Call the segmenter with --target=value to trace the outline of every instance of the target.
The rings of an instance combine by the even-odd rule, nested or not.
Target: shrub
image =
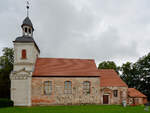
[[[0,99],[0,108],[3,107],[9,107],[14,105],[12,104],[14,104],[12,100],[8,99]]]

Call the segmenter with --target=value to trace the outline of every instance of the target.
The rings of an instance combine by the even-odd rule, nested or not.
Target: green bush
[[[12,104],[14,104],[12,100],[8,99],[0,99],[0,108],[3,107],[10,107],[14,105]]]

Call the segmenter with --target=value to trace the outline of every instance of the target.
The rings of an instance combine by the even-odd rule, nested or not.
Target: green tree
[[[9,98],[10,96],[10,81],[9,77],[11,70],[12,72],[13,66],[13,58],[14,60],[13,56],[14,52],[13,54],[13,49],[11,48],[4,48],[3,50],[3,54],[0,58],[0,98]]]
[[[98,67],[98,69],[114,69],[118,74],[119,69],[120,68],[116,66],[118,65],[114,64],[116,63],[112,61],[104,61],[100,63]]]
[[[141,92],[148,96],[149,101],[150,99],[150,53],[148,53],[148,54],[140,58],[139,59],[135,64],[136,64],[137,74],[139,76],[140,80],[140,86],[138,88]]]
[[[120,69],[120,70],[122,74],[121,73],[121,78],[125,81],[129,88],[130,87],[135,88],[137,89],[146,95],[147,95],[149,100],[150,100],[150,53],[147,54],[149,55],[146,55],[140,58],[139,59],[137,62],[133,63],[128,62],[122,65]]]
[[[136,65],[130,62],[128,62],[124,64],[120,67],[121,75],[121,77],[128,86],[128,87],[132,88],[136,87],[134,88],[137,88],[139,84],[138,84],[140,81],[140,77],[139,79],[137,68],[136,70]]]

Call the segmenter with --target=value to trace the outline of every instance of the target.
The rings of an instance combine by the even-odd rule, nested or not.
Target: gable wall
[[[128,97],[127,93],[127,89],[129,88],[125,87],[101,87],[100,91],[101,93],[101,103],[103,103],[103,95],[109,95],[109,103],[107,104],[122,104],[122,102],[124,99],[127,103],[127,95]],[[116,98],[114,95],[113,90],[118,90],[118,95]]]

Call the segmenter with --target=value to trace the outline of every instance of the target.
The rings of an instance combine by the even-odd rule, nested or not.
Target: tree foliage
[[[139,82],[140,85],[136,85],[139,86],[137,88],[146,95],[147,95],[150,100],[150,53],[148,53],[148,54],[140,58],[139,59],[135,64],[136,65],[137,75],[139,78],[140,79]]]
[[[121,66],[120,70],[122,74],[121,73],[121,78],[125,81],[128,86],[128,87],[133,88],[137,86],[137,83],[139,79],[136,68],[135,64],[134,64],[130,62],[127,62]]]
[[[116,62],[110,61],[104,61],[100,63],[98,67],[98,69],[114,69],[117,73],[119,69],[119,67],[116,67],[118,66],[114,63]]]
[[[150,52],[149,54],[144,56],[140,58],[139,59],[137,62],[133,63],[128,62],[122,65],[120,69],[121,69],[122,75],[121,73],[121,78],[125,81],[129,88],[130,87],[135,88],[137,89],[146,95],[147,95],[149,100],[150,100]]]
[[[12,48],[4,48],[3,50],[3,54],[0,58],[0,98],[9,98],[10,96],[10,81],[9,77],[11,70],[12,72],[13,66],[13,53],[14,55],[13,50]]]

